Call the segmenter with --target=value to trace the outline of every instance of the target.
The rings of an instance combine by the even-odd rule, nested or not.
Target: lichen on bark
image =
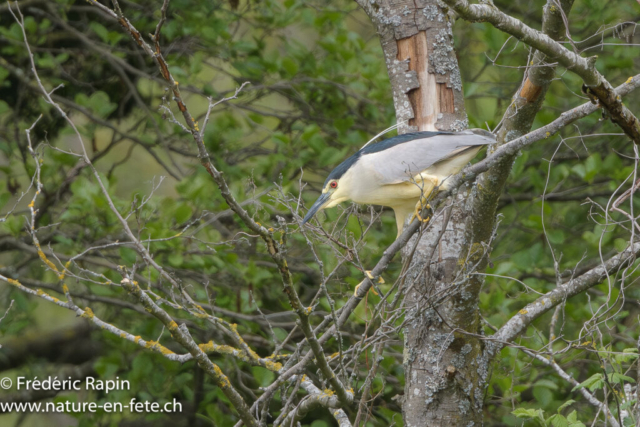
[[[485,268],[496,225],[496,204],[510,170],[514,158],[505,157],[475,185],[465,184],[451,197],[449,206],[437,214],[421,237],[414,236],[403,250],[403,258],[408,263],[405,281],[406,328],[404,332],[405,392],[403,406],[405,426],[469,426],[482,424],[483,397],[490,371],[491,358],[483,341],[477,337],[482,334],[478,304],[482,276],[472,274]],[[413,130],[464,130],[468,123],[465,112],[461,78],[454,49],[451,16],[440,0],[357,0],[374,22],[379,33],[391,82],[398,121],[408,121],[398,129],[401,133]],[[553,68],[537,67],[530,70],[522,86],[515,96],[512,108],[499,136],[500,141],[508,141],[527,132],[544,98],[544,94],[553,77]],[[561,37],[558,16],[547,4],[543,29],[553,37]],[[545,63],[544,55],[536,53],[533,59],[537,65]],[[573,0],[562,0],[562,5],[567,11]]]

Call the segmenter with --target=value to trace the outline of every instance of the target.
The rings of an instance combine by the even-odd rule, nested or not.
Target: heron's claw
[[[425,198],[421,198],[420,202],[417,204],[414,212],[409,222],[410,224],[416,217],[420,222],[427,223],[430,219],[430,217],[422,218],[422,217],[420,213],[423,208],[431,209],[431,208],[430,204],[426,203],[426,199]]]
[[[418,220],[424,223],[425,223],[429,222],[430,218],[430,216],[425,217],[427,218],[422,218],[419,211],[416,211],[415,216]]]

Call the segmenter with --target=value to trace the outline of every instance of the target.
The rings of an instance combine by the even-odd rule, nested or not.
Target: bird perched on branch
[[[391,207],[395,212],[398,236],[402,233],[406,219],[420,218],[420,211],[433,191],[447,189],[447,179],[458,172],[485,146],[495,142],[495,136],[489,132],[481,129],[473,129],[462,132],[420,132],[404,134],[375,143],[366,145],[356,153],[344,161],[331,172],[325,181],[321,195],[312,206],[303,220],[303,224],[307,222],[320,210],[330,208],[349,200],[361,204],[371,204]]]

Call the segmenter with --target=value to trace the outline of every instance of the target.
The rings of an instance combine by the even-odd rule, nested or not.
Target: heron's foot
[[[365,272],[367,276],[370,280],[373,280],[374,278],[373,273],[372,275],[371,271],[365,271]],[[379,277],[378,280],[378,284],[384,284],[385,282],[383,278],[381,277]]]
[[[430,219],[430,216],[425,217],[427,218],[422,218],[420,214],[421,213],[417,211],[415,215],[417,219],[423,223],[428,223]]]
[[[420,221],[424,223],[427,223],[430,219],[430,217],[422,218],[421,214],[421,210],[424,208],[431,209],[431,208],[430,204],[426,203],[426,200],[421,200],[416,206],[415,210],[409,222],[410,223],[416,218]]]
[[[365,273],[368,278],[373,281],[374,277],[371,272],[371,271],[366,270]],[[354,292],[354,296],[357,296],[358,288],[362,285],[364,281],[355,286]],[[385,282],[383,278],[379,276],[377,284],[384,284]],[[371,291],[376,295],[379,295],[377,291],[372,287],[370,290]]]

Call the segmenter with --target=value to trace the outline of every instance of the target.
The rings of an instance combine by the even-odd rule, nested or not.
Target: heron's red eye
[[[337,181],[333,181],[330,183],[330,187],[333,188],[337,188]]]

